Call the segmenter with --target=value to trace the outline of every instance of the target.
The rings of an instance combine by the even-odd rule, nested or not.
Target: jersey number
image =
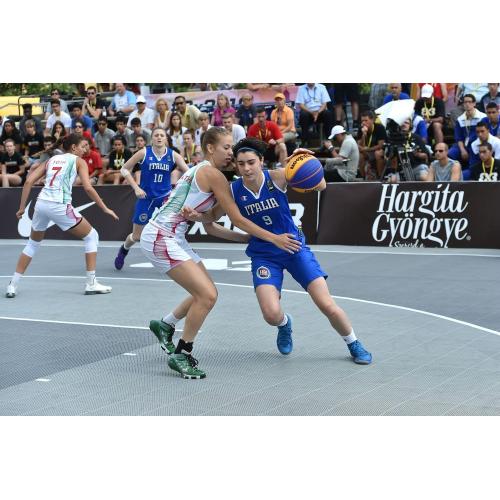
[[[155,173],[154,176],[154,182],[162,182],[163,176],[163,174],[159,174]]]
[[[55,179],[59,173],[62,168],[63,167],[52,167],[52,171],[54,171],[56,172],[52,178],[50,183],[49,186],[50,188],[53,184]]]
[[[272,221],[271,217],[266,215],[262,217],[263,220],[266,225],[272,225]]]

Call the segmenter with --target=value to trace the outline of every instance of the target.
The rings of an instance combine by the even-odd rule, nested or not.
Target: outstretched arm
[[[219,224],[215,223],[204,223],[203,225],[208,234],[223,239],[230,241],[243,243],[247,243],[250,239],[250,235],[246,233],[242,233],[227,229]]]

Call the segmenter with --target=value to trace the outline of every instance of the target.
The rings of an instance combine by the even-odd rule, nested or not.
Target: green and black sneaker
[[[160,347],[170,355],[175,351],[175,345],[173,342],[173,336],[175,331],[175,327],[171,325],[166,323],[162,320],[151,320],[149,325],[149,329],[151,330],[158,340],[160,344]]]
[[[173,354],[169,357],[168,361],[168,365],[171,369],[180,373],[183,378],[188,379],[201,379],[206,377],[206,373],[203,371],[197,368],[198,362],[192,355],[182,354]]]

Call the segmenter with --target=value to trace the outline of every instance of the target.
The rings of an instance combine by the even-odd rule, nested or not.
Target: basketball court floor
[[[356,334],[373,355],[372,366],[354,365],[344,344],[299,285],[286,276],[281,303],[294,319],[294,352],[282,357],[275,346],[276,330],[263,321],[254,295],[247,257],[241,244],[195,244],[219,289],[219,299],[200,332],[194,354],[207,374],[205,380],[185,380],[167,367],[167,357],[148,328],[149,321],[165,315],[185,296],[183,290],[151,268],[137,246],[132,249],[121,272],[114,270],[113,262],[119,243],[102,242],[98,257],[98,279],[114,288],[110,295],[84,296],[83,245],[79,242],[45,241],[13,299],[4,299],[4,291],[25,242],[18,240],[0,241],[0,415],[500,415],[500,250],[391,249],[362,247],[312,246],[320,262],[329,275],[330,291],[352,319]]]

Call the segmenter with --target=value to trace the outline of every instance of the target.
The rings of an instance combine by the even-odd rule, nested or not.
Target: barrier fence
[[[392,185],[376,183],[347,183],[329,184],[324,192],[300,194],[289,189],[288,194],[292,215],[296,224],[301,226],[309,243],[355,245],[469,248],[500,248],[500,183],[469,182],[465,183],[405,183]],[[121,219],[117,222],[103,214],[100,209],[91,202],[81,187],[73,188],[73,205],[97,228],[101,240],[123,240],[131,230],[135,196],[129,186],[97,186],[97,190],[108,206],[114,209]],[[15,217],[21,194],[21,188],[0,188],[0,238],[12,239],[29,236],[34,203],[41,188],[37,187],[32,190],[28,204],[28,209],[20,221]],[[195,242],[208,242],[221,241],[205,234],[202,224],[194,223],[188,231],[188,240]],[[47,230],[46,237],[53,239],[73,239],[54,226]],[[227,216],[218,221],[228,228],[234,228]]]

